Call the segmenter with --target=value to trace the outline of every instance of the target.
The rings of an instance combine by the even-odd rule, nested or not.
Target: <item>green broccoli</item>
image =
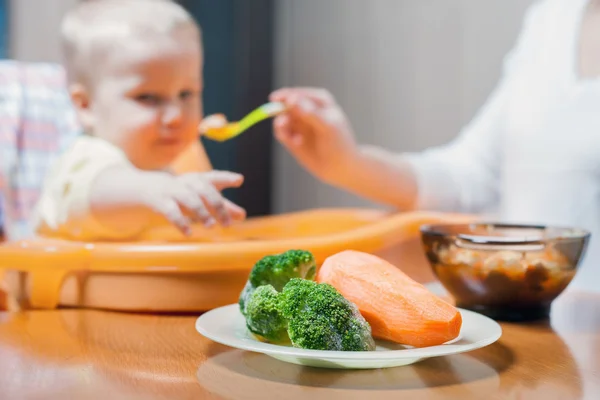
[[[270,342],[278,343],[290,341],[287,332],[287,321],[281,314],[279,308],[279,293],[270,285],[264,285],[255,289],[247,300],[245,309],[246,313],[246,323],[249,330],[254,334]]]
[[[310,280],[314,279],[316,272],[316,265],[314,257],[310,252],[302,250],[290,250],[280,254],[267,256],[257,262],[252,270],[250,274],[249,280],[253,286],[257,287],[268,284],[272,285],[279,293],[287,283],[293,278],[302,278]]]
[[[361,314],[355,305],[343,297],[333,286],[324,283],[320,284],[313,281],[294,278],[287,283],[278,298],[281,315],[286,319],[288,324],[287,331],[293,345],[300,348],[321,350],[356,351],[369,351],[375,349],[375,344],[371,334],[371,327]]]
[[[245,304],[256,288],[265,285],[271,285],[279,293],[291,278],[302,278],[310,280],[314,280],[316,273],[316,263],[314,257],[310,252],[303,250],[290,250],[283,253],[275,255],[270,255],[263,258],[256,263],[250,273],[249,278],[239,298],[239,304],[242,314],[246,315],[246,308]]]

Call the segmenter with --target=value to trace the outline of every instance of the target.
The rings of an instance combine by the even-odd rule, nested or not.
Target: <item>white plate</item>
[[[383,341],[376,341],[377,347],[376,351],[354,352],[310,350],[266,343],[259,341],[247,330],[244,317],[240,312],[237,303],[209,311],[198,318],[196,322],[196,328],[199,333],[216,342],[232,347],[244,350],[262,353],[285,362],[308,366],[328,368],[351,369],[362,369],[385,368],[406,365],[428,358],[461,353],[474,350],[491,344],[498,340],[502,333],[500,325],[488,317],[467,310],[459,309],[462,315],[462,328],[458,338],[446,344],[421,348],[412,348]]]

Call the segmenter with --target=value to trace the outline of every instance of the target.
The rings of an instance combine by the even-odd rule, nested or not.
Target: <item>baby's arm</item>
[[[64,155],[48,177],[40,200],[36,208],[34,225],[38,234],[80,240],[116,240],[133,239],[145,229],[155,225],[172,223],[185,233],[189,232],[191,222],[199,221],[209,225],[219,222],[226,225],[230,220],[245,218],[244,210],[224,199],[220,193],[223,188],[240,186],[243,179],[239,174],[215,171],[203,174],[197,173],[175,176],[165,172],[141,171],[132,166],[121,151],[98,139],[83,137]]]
[[[92,217],[112,231],[127,231],[134,227],[145,227],[171,223],[178,227],[183,233],[189,233],[192,222],[200,222],[209,227],[217,223],[228,226],[232,220],[239,220],[245,217],[244,210],[221,196],[220,190],[240,186],[243,180],[241,175],[223,171],[215,171],[204,173],[192,173],[180,176],[174,176],[166,172],[156,172],[140,171],[133,168],[116,167],[108,169],[98,176],[90,191],[90,209]]]

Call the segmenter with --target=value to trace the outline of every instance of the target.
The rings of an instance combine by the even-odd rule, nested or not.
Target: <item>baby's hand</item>
[[[229,225],[232,220],[243,220],[246,214],[244,209],[224,198],[220,191],[227,188],[239,187],[243,181],[243,175],[224,171],[212,171],[205,173],[191,173],[179,176],[168,176],[168,182],[156,183],[155,189],[149,188],[145,201],[149,207],[166,218],[185,234],[190,234],[191,222],[200,222],[208,227],[212,226],[217,222],[225,226]]]
[[[353,162],[358,152],[357,147],[351,127],[346,116],[331,94],[324,89],[306,88],[284,88],[271,93],[270,100],[284,103],[287,111],[274,119],[274,128],[276,137],[279,141],[298,161],[302,165],[317,177],[327,182],[335,184],[344,172],[346,166]]]

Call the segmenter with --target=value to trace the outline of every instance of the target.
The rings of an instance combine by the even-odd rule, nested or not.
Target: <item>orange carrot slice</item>
[[[432,293],[390,263],[376,256],[361,252],[348,250],[338,253],[326,259],[318,272],[317,282],[332,284],[346,299],[356,304],[364,318],[370,323],[373,337],[416,347],[424,347],[442,344],[458,337],[462,323],[461,313],[453,306]]]

